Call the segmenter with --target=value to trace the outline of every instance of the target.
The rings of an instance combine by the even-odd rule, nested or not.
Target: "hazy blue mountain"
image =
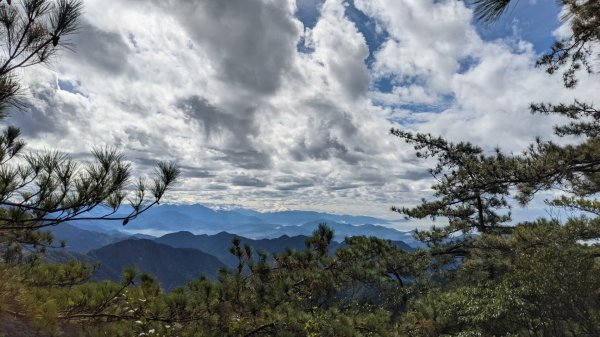
[[[161,205],[153,207],[129,223],[129,228],[142,228],[171,229],[175,226],[179,228],[186,228],[193,227],[208,230],[219,227],[235,224],[240,225],[254,223],[260,223],[264,221],[254,217],[243,215],[234,211],[220,210],[214,210],[204,206],[196,204],[197,205]]]
[[[53,234],[56,244],[64,240],[66,244],[65,248],[70,251],[84,253],[107,245],[113,243],[131,238],[139,238],[154,239],[154,237],[139,234],[131,235],[116,231],[112,231],[104,233],[96,231],[84,229],[78,227],[67,223],[64,223],[59,225],[47,228]]]
[[[110,234],[108,235],[119,234],[125,234],[121,232],[124,228],[120,222],[102,220],[90,221],[80,220],[75,221],[71,221],[58,225],[57,228],[64,224],[66,224],[82,229],[99,233]]]
[[[154,240],[160,243],[179,248],[192,248],[200,250],[216,257],[228,266],[233,267],[237,266],[237,259],[229,251],[232,241],[235,237],[239,237],[242,245],[248,244],[253,248],[255,252],[261,250],[270,254],[283,252],[287,249],[301,250],[305,248],[306,236],[298,236],[290,237],[286,235],[272,239],[263,239],[255,240],[224,232],[219,233],[215,235],[195,235],[189,232],[184,231],[180,232],[168,234]],[[334,250],[339,244],[335,242],[331,244]]]
[[[56,243],[64,240],[66,244],[65,248],[70,251],[80,252],[85,253],[85,252],[99,248],[115,242],[127,239],[129,236],[125,234],[116,232],[112,234],[102,233],[84,229],[66,223],[60,225],[48,228],[53,235]]]
[[[199,250],[186,248],[176,248],[145,239],[128,239],[91,251],[87,255],[96,261],[101,262],[99,267],[95,272],[92,278],[100,280],[104,279],[119,280],[124,268],[134,266],[140,271],[154,275],[164,289],[168,290],[204,275],[208,277],[214,278],[220,268],[224,267],[223,263],[215,257]]]
[[[209,230],[218,231],[231,229],[235,226],[246,225],[268,225],[272,227],[276,225],[300,225],[312,221],[345,223],[357,225],[368,224],[386,224],[387,220],[363,216],[338,215],[318,212],[304,211],[259,212],[245,209],[233,210],[214,210],[201,205],[159,205],[152,208],[129,223],[127,228],[152,228],[164,230],[177,228],[182,229],[194,228],[198,230]]]
[[[261,213],[260,218],[263,222],[274,223],[284,225],[300,225],[305,223],[314,221],[327,222],[335,222],[353,224],[358,225],[379,223],[377,224],[388,223],[388,221],[386,220],[365,216],[360,216],[340,215],[317,212],[309,211],[283,211],[279,212],[275,212]]]
[[[114,234],[118,231],[143,232],[159,236],[169,232],[188,231],[192,233],[213,235],[222,232],[233,233],[244,237],[256,239],[269,238],[277,238],[283,235],[293,236],[304,235],[309,236],[319,223],[326,223],[334,229],[337,241],[342,241],[346,236],[367,235],[397,241],[402,241],[413,244],[412,234],[395,230],[380,225],[389,223],[389,221],[372,217],[330,214],[321,212],[299,211],[261,212],[246,209],[226,210],[216,210],[200,205],[159,205],[155,206],[131,221],[124,228],[118,221],[72,222],[71,224],[80,228],[96,231],[101,231],[107,234]],[[129,210],[124,206],[118,214],[126,214]]]
[[[382,226],[366,224],[364,225],[351,225],[351,224],[328,221],[327,225],[334,230],[334,240],[341,242],[348,236],[373,236],[394,241],[403,241],[409,244],[416,243],[411,232],[401,232],[394,229]],[[299,225],[288,225],[256,226],[252,225],[242,226],[237,226],[226,231],[242,236],[254,238],[271,238],[278,237],[282,235],[292,236],[310,236],[320,223],[326,221],[312,221]]]
[[[345,237],[352,236],[373,236],[394,241],[400,241],[409,242],[414,241],[411,232],[401,232],[394,229],[382,226],[369,224],[359,225],[355,225],[330,221],[326,224],[334,230],[334,239],[342,242]],[[320,221],[314,221],[305,223],[298,227],[305,233],[312,233],[319,225]]]
[[[403,241],[396,241],[392,240],[391,242],[397,247],[405,251],[410,252],[414,251],[415,249],[416,248],[412,246]]]
[[[227,224],[236,223],[240,224],[263,223],[268,223],[286,225],[299,225],[306,222],[319,220],[341,222],[353,224],[378,223],[387,223],[387,220],[372,217],[362,216],[339,215],[312,211],[290,211],[268,212],[260,212],[253,210],[246,209],[224,210],[214,210],[199,204],[191,205],[161,205],[152,208],[138,219],[141,220],[148,216],[154,217],[158,214],[170,211],[184,214],[188,217],[198,220],[209,222]]]
[[[237,267],[237,259],[228,251],[234,237],[239,237],[243,246],[247,244],[253,247],[255,252],[264,251],[270,255],[283,252],[287,249],[301,250],[305,248],[306,235],[284,235],[271,239],[251,239],[235,234],[221,232],[214,235],[197,235],[184,231],[168,234],[153,240],[141,239],[120,234],[107,234],[85,230],[65,224],[51,228],[58,239],[67,239],[68,243],[66,248],[49,250],[45,258],[50,262],[62,263],[72,260],[77,260],[90,264],[101,263],[92,277],[97,280],[104,279],[119,280],[124,267],[133,266],[156,277],[164,289],[170,289],[202,275],[214,277],[219,269],[225,266],[232,268]],[[319,222],[314,222],[296,226],[281,226],[293,232],[312,232]],[[334,228],[348,235],[355,235],[353,231],[357,226],[333,223]],[[399,239],[392,242],[401,249],[411,250],[414,249]],[[346,244],[333,241],[330,247],[331,253]],[[384,227],[374,226],[373,231],[384,231]],[[87,254],[83,253],[90,250]]]
[[[302,250],[305,248],[305,242],[308,237],[303,235],[293,236],[284,235],[278,238],[272,239],[263,239],[255,240],[242,237],[238,235],[222,232],[215,235],[195,235],[192,233],[184,231],[180,232],[167,234],[154,240],[157,242],[178,248],[192,248],[200,250],[216,257],[229,267],[233,267],[237,266],[237,260],[228,250],[234,237],[239,237],[242,245],[249,244],[255,251],[262,250],[270,254],[283,252],[287,249]],[[392,240],[393,244],[406,251],[412,251],[414,248],[402,241],[397,241]],[[340,248],[345,246],[344,242],[333,241],[330,246],[331,253]]]

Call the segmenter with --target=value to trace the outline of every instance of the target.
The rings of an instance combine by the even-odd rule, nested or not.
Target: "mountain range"
[[[232,244],[232,240],[236,237],[240,238],[241,246],[248,245],[252,247],[254,252],[263,251],[270,255],[283,252],[287,249],[300,250],[305,248],[305,242],[308,237],[300,235],[291,237],[286,235],[272,239],[263,239],[255,240],[224,232],[218,233],[214,235],[195,235],[189,232],[178,232],[165,235],[154,240],[157,242],[178,248],[191,248],[200,250],[216,257],[228,266],[234,268],[237,264],[237,258],[229,252],[229,248]],[[340,243],[333,241],[330,247],[331,252],[340,247]]]
[[[196,235],[185,231],[167,234],[161,237],[149,239],[145,236],[110,235],[82,229],[66,224],[62,224],[52,229],[55,239],[67,242],[65,248],[52,250],[46,254],[47,261],[64,263],[70,260],[77,260],[90,265],[99,264],[91,278],[98,280],[108,279],[116,281],[120,280],[124,268],[132,266],[140,271],[154,275],[164,289],[168,290],[185,283],[202,275],[211,278],[215,277],[219,269],[226,267],[234,269],[237,265],[237,259],[228,251],[235,237],[239,237],[242,245],[250,245],[254,252],[263,251],[269,254],[280,253],[287,249],[298,250],[304,249],[307,236],[289,236],[285,235],[271,239],[252,239],[225,232],[209,235],[204,234]],[[411,250],[414,248],[401,241],[393,241],[400,249]],[[333,241],[330,247],[331,253],[346,244]]]
[[[74,221],[49,228],[56,240],[66,242],[65,249],[52,251],[47,256],[48,261],[63,262],[74,259],[90,264],[100,263],[92,277],[97,280],[106,279],[118,281],[124,268],[133,266],[142,272],[154,275],[164,289],[169,290],[202,275],[212,278],[216,277],[218,270],[225,267],[232,268],[237,267],[237,258],[228,251],[233,239],[239,237],[242,245],[250,245],[255,252],[264,251],[270,256],[288,249],[301,250],[305,248],[306,239],[323,222],[334,230],[335,236],[330,248],[331,253],[343,246],[345,237],[362,235],[379,237],[390,240],[401,249],[410,250],[416,245],[411,232],[403,232],[381,225],[389,225],[389,221],[371,217],[343,215],[304,211],[260,212],[246,209],[228,210],[214,210],[201,205],[162,205],[153,207],[124,226],[118,221]],[[129,214],[130,209],[124,208],[117,211],[116,216]],[[153,236],[142,233],[161,234]]]
[[[303,211],[260,212],[247,209],[225,210],[215,210],[198,204],[193,205],[159,205],[151,208],[123,227],[119,221],[72,221],[71,225],[81,228],[104,233],[112,235],[125,232],[129,234],[142,233],[158,236],[169,233],[181,231],[188,231],[194,234],[205,234],[209,235],[226,232],[254,239],[275,238],[285,235],[292,236],[302,235],[310,236],[320,223],[327,223],[334,231],[336,240],[340,242],[347,236],[363,235],[410,243],[415,243],[412,237],[412,232],[402,232],[389,227],[392,223],[388,220],[365,216],[340,215],[319,212]],[[122,207],[115,215],[126,215],[130,210],[126,207]]]
[[[68,251],[75,252],[84,253],[113,243],[132,238],[147,239],[153,239],[156,238],[148,235],[138,234],[133,235],[117,231],[105,232],[100,232],[92,230],[83,229],[68,223],[65,223],[58,226],[49,227],[48,229],[53,235],[56,242],[64,241],[65,247]]]

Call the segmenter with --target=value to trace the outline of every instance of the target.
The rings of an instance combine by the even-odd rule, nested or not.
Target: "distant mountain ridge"
[[[133,220],[124,228],[119,222],[102,221],[88,222],[70,222],[76,227],[98,231],[104,231],[110,233],[116,231],[126,231],[130,233],[143,232],[158,236],[171,232],[188,231],[195,234],[216,234],[224,231],[230,233],[254,239],[271,238],[277,238],[283,235],[293,236],[302,235],[309,236],[319,223],[326,223],[335,231],[335,239],[341,242],[346,236],[367,235],[397,241],[413,242],[412,234],[408,232],[403,232],[381,225],[388,225],[390,221],[373,217],[364,216],[342,215],[308,211],[296,211],[262,212],[246,209],[230,210],[215,210],[199,204],[191,205],[167,205],[154,206]],[[129,209],[123,208],[116,214],[126,214]]]
[[[65,248],[70,251],[84,253],[114,243],[132,238],[140,238],[153,239],[153,237],[137,234],[133,235],[115,231],[111,233],[104,233],[93,230],[84,229],[65,223],[64,223],[57,226],[49,227],[48,229],[53,235],[56,243],[63,241],[66,245]]]
[[[308,236],[291,236],[284,235],[278,238],[254,240],[225,232],[221,232],[214,235],[195,235],[189,232],[183,231],[184,232],[169,233],[154,240],[157,242],[178,248],[191,248],[200,250],[216,257],[228,266],[234,268],[237,264],[237,258],[227,251],[232,244],[232,240],[236,237],[240,238],[242,246],[247,244],[251,246],[255,252],[260,250],[270,254],[283,252],[287,249],[302,250],[306,247],[305,243]],[[332,251],[338,248],[340,244],[333,241],[330,247]]]
[[[155,239],[155,241],[167,245],[178,248],[191,248],[200,250],[216,257],[229,267],[234,267],[238,264],[236,257],[229,253],[228,249],[231,245],[233,239],[236,237],[240,238],[241,245],[249,244],[255,252],[260,250],[270,254],[277,253],[281,253],[289,249],[299,251],[305,249],[308,236],[299,235],[297,236],[291,236],[284,235],[278,238],[253,240],[233,234],[223,232],[213,235],[195,235],[192,233],[184,231],[181,232],[171,233]],[[393,241],[391,242],[399,248],[411,252],[414,248],[401,241]],[[329,248],[330,252],[333,253],[338,249],[343,247],[347,244],[334,241],[332,241]]]
[[[304,235],[289,236],[285,235],[270,239],[251,239],[235,234],[223,232],[212,235],[203,234],[199,235],[184,231],[172,233],[150,240],[145,237],[129,236],[119,233],[110,235],[82,229],[65,224],[51,228],[57,240],[66,240],[65,249],[50,250],[46,256],[47,261],[64,263],[70,260],[76,260],[92,265],[101,263],[92,276],[97,280],[108,279],[118,281],[124,268],[132,266],[143,272],[149,273],[155,276],[163,288],[167,290],[185,283],[202,275],[214,277],[219,269],[225,267],[236,268],[238,260],[228,251],[235,237],[240,238],[242,245],[250,245],[254,252],[263,251],[271,256],[275,253],[281,253],[288,249],[299,251],[305,249],[308,236]],[[332,240],[330,247],[330,253],[346,245]],[[398,247],[405,250],[414,249],[402,241],[391,241]],[[303,226],[287,226],[301,228]]]
[[[298,225],[314,221],[346,223],[355,225],[370,224],[386,224],[390,221],[378,218],[363,216],[339,215],[309,211],[299,211],[261,212],[250,210],[214,210],[202,205],[196,204],[194,205],[163,205],[155,206],[139,217],[131,221],[129,225],[130,228],[142,228],[155,227],[169,228],[168,223],[179,223],[180,226],[190,226],[202,227],[203,225],[218,226],[224,226],[254,224]]]

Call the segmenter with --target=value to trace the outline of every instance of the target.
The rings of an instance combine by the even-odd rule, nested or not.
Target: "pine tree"
[[[400,323],[400,331],[409,336],[600,336],[600,322],[597,318],[600,312],[600,279],[598,272],[599,247],[586,241],[600,238],[600,205],[595,197],[600,190],[599,114],[594,105],[575,100],[572,104],[533,103],[530,108],[533,113],[558,114],[572,121],[555,127],[555,135],[577,137],[579,142],[571,146],[538,139],[520,154],[504,154],[499,150],[486,155],[481,147],[468,143],[453,143],[438,137],[394,129],[391,133],[414,145],[418,157],[437,158],[437,164],[431,171],[435,178],[433,199],[412,208],[394,207],[395,211],[414,218],[445,217],[450,224],[417,233],[417,237],[428,243],[431,249],[422,253],[430,255],[431,273],[421,296],[411,298]],[[575,88],[577,71],[583,68],[593,74],[594,70],[591,60],[600,43],[600,9],[598,1],[575,1],[565,0],[560,2],[565,8],[572,35],[555,43],[550,52],[542,56],[536,64],[552,74],[562,69],[565,88]],[[515,224],[510,222],[510,205],[515,203],[526,204],[541,191],[561,192],[562,196],[546,202],[553,207],[565,207],[575,211],[566,221],[540,220]],[[474,4],[477,19],[493,23],[508,7],[510,0],[476,0]]]
[[[177,178],[179,171],[173,163],[158,163],[155,176],[152,180],[141,179],[131,188],[131,166],[116,149],[98,147],[91,152],[95,160],[89,163],[79,163],[57,150],[29,153],[24,152],[25,142],[21,139],[19,127],[6,126],[0,134],[0,314],[9,314],[37,329],[56,332],[61,321],[101,319],[106,320],[117,315],[125,306],[114,306],[114,302],[123,303],[131,298],[122,296],[126,293],[135,296],[153,289],[151,280],[143,275],[141,287],[131,287],[135,274],[132,270],[125,270],[123,284],[109,282],[93,283],[87,282],[94,267],[80,263],[50,264],[42,262],[36,257],[48,247],[56,247],[51,234],[43,229],[69,221],[97,219],[119,221],[126,225],[128,221],[158,203]],[[69,36],[77,31],[83,4],[78,0],[24,0],[20,2],[0,2],[0,24],[2,51],[0,58],[0,118],[4,118],[10,109],[26,105],[16,73],[19,69],[53,61],[60,49],[70,49]],[[115,212],[127,199],[133,211],[123,216]]]
[[[131,165],[125,162],[122,154],[111,148],[97,148],[92,151],[94,162],[84,164],[76,162],[58,150],[39,153],[23,153],[25,142],[21,139],[19,129],[9,125],[0,135],[0,245],[5,253],[5,260],[16,252],[22,252],[23,248],[42,248],[52,245],[52,236],[41,230],[68,221],[86,219],[99,219],[120,221],[124,224],[158,202],[177,177],[179,170],[171,163],[159,163],[156,169],[156,176],[150,182],[140,179],[130,195],[131,213],[124,216],[113,215],[127,197],[131,172]],[[2,34],[3,54],[0,58],[0,115],[5,117],[9,108],[25,104],[20,98],[21,86],[15,74],[18,69],[52,61],[60,49],[71,48],[68,37],[76,32],[82,8],[80,0],[26,0],[19,3],[1,2],[0,7],[0,19]],[[107,210],[101,215],[90,215],[90,211],[103,208]]]
[[[525,205],[541,190],[561,190],[569,195],[555,201],[549,201],[551,205],[575,208],[597,214],[596,204],[582,198],[600,192],[600,153],[598,149],[600,112],[591,104],[576,101],[571,104],[532,103],[530,107],[531,113],[558,114],[572,120],[569,124],[555,126],[555,135],[580,137],[581,143],[574,145],[560,145],[550,141],[539,139],[518,155],[502,153],[498,148],[493,154],[485,154],[482,148],[470,143],[453,143],[440,137],[392,128],[391,133],[414,145],[417,157],[437,159],[437,165],[429,171],[437,179],[432,187],[435,193],[433,201],[423,200],[422,204],[414,208],[396,207],[391,209],[407,216],[416,218],[443,217],[449,219],[449,225],[419,233],[418,237],[434,246],[444,242],[446,252],[459,256],[469,255],[464,248],[469,245],[471,233],[510,233],[514,225],[510,224],[510,198]],[[538,66],[544,66],[549,73],[565,68],[565,87],[572,88],[576,85],[575,71],[584,65],[589,72],[593,72],[589,59],[593,50],[600,46],[600,13],[598,1],[575,1],[565,0],[561,2],[566,9],[565,19],[574,33],[563,41],[557,41],[551,51],[539,59]],[[479,0],[474,2],[476,17],[484,21],[494,21],[508,8],[510,0]],[[449,238],[457,233],[463,234],[458,243]]]

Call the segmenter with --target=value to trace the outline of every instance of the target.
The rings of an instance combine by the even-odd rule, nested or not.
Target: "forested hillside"
[[[87,254],[92,260],[99,261],[99,265],[92,275],[94,280],[112,280],[118,282],[124,269],[133,266],[141,272],[151,274],[156,278],[162,289],[169,291],[178,286],[184,285],[188,282],[203,276],[214,279],[220,269],[226,267],[217,258],[198,250],[183,248],[174,248],[145,239],[128,239],[92,251]]]
[[[472,142],[451,141],[437,135],[414,132],[406,125],[396,124],[387,136],[414,147],[415,154],[409,159],[430,165],[431,184],[426,198],[414,207],[395,206],[391,209],[412,220],[438,220],[437,225],[414,233],[422,248],[410,249],[400,242],[364,235],[347,236],[342,244],[335,242],[335,226],[352,234],[352,223],[374,220],[366,217],[328,218],[332,225],[314,223],[326,213],[288,212],[304,235],[306,222],[312,226],[310,235],[253,240],[222,232],[213,236],[176,232],[154,240],[118,237],[79,229],[68,224],[111,222],[125,227],[154,213],[157,225],[171,214],[180,223],[199,215],[159,211],[157,206],[180,179],[180,168],[172,162],[157,162],[153,176],[132,180],[132,166],[116,148],[93,148],[91,161],[78,160],[54,150],[28,152],[18,126],[6,126],[0,137],[0,336],[502,336],[600,336],[600,201],[600,112],[593,102],[576,101],[559,103],[531,102],[530,112],[556,119],[555,135],[537,139],[519,152],[490,151]],[[72,47],[68,41],[79,29],[84,4],[78,0],[27,0],[0,2],[1,59],[0,66],[0,106],[5,116],[11,108],[27,104],[20,95],[26,85],[18,76],[23,68],[62,61],[57,51]],[[561,0],[565,26],[570,30],[537,60],[538,69],[562,77],[564,86],[578,94],[581,76],[597,79],[600,44],[600,1]],[[517,205],[526,206],[541,195],[550,209],[566,211],[567,216],[514,221],[510,210]],[[476,19],[492,26],[511,6],[508,0],[475,0],[471,4]],[[283,220],[281,213],[264,214],[247,211],[220,214],[247,227],[259,219],[264,225]],[[88,241],[88,245],[57,242],[52,234]],[[54,255],[54,248],[66,245],[74,250],[70,255]],[[389,234],[391,229],[373,226],[368,229]],[[203,208],[203,216],[215,215],[217,211]],[[250,178],[240,184],[259,183]]]

